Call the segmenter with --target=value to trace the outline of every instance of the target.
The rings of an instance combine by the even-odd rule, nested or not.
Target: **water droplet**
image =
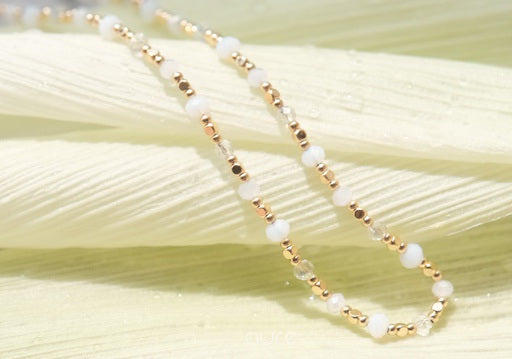
[[[364,108],[364,102],[363,98],[357,96],[353,96],[349,94],[342,96],[341,106],[347,109],[354,112],[362,112]]]
[[[318,118],[320,115],[320,109],[315,107],[312,107],[310,110],[310,116],[313,118]]]

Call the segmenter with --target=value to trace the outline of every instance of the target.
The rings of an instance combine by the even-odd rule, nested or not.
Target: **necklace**
[[[405,268],[421,268],[424,274],[434,280],[432,291],[437,298],[427,314],[414,323],[390,323],[385,315],[379,313],[368,316],[346,304],[344,296],[340,293],[333,293],[327,288],[326,283],[315,274],[313,263],[302,258],[297,247],[289,238],[290,226],[284,219],[280,219],[262,199],[257,182],[251,178],[227,141],[223,139],[217,126],[212,119],[207,99],[196,92],[179,68],[179,64],[174,60],[165,58],[160,52],[149,45],[143,36],[124,26],[116,16],[111,15],[103,17],[88,12],[83,9],[74,9],[57,12],[59,20],[63,22],[85,23],[97,27],[100,33],[105,39],[112,40],[119,38],[125,40],[136,53],[140,53],[150,63],[159,67],[160,74],[164,79],[174,82],[187,99],[185,110],[191,118],[200,120],[205,133],[215,145],[228,163],[231,171],[241,181],[237,191],[243,199],[250,201],[258,216],[262,217],[267,224],[266,233],[269,240],[280,243],[283,256],[294,266],[294,273],[297,278],[307,282],[315,295],[326,301],[328,311],[346,317],[350,323],[365,327],[372,336],[378,338],[387,334],[400,337],[416,334],[426,335],[433,324],[437,322],[447,304],[447,297],[453,293],[452,283],[442,279],[441,273],[433,263],[424,258],[422,249],[418,244],[405,242],[388,232],[386,226],[373,220],[365,208],[352,198],[352,192],[348,187],[340,185],[333,172],[325,162],[325,152],[321,147],[310,144],[306,132],[297,121],[295,113],[291,107],[285,106],[280,94],[267,79],[267,74],[239,52],[240,42],[234,37],[223,37],[215,31],[204,28],[178,16],[155,7],[153,3],[140,0],[130,0],[139,6],[144,17],[164,20],[171,29],[178,30],[186,34],[204,38],[211,46],[215,46],[219,56],[224,59],[232,59],[235,64],[246,71],[250,86],[262,88],[264,99],[273,107],[278,110],[287,123],[293,138],[302,150],[302,161],[305,166],[314,168],[319,174],[321,180],[333,191],[332,198],[335,205],[341,207],[347,207],[354,217],[366,226],[372,239],[382,242],[391,250],[399,253],[401,262]],[[3,6],[0,11],[28,25],[35,25],[50,18],[54,12],[50,7],[39,8],[33,7],[26,8]]]

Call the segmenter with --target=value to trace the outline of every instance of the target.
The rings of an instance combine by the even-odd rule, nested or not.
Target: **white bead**
[[[39,22],[40,10],[38,7],[34,6],[27,6],[24,10],[23,12],[22,19],[23,24],[28,27],[35,27],[37,26]]]
[[[277,242],[287,237],[290,231],[290,227],[287,221],[286,221],[282,219],[277,219],[274,223],[267,225],[266,232],[266,234],[269,240]]]
[[[147,44],[147,39],[143,33],[136,33],[130,41],[129,46],[135,56],[140,57],[142,57],[142,50],[143,46]]]
[[[148,1],[144,1],[140,7],[140,15],[143,21],[147,23],[150,23],[154,21],[156,17],[156,11],[159,7],[157,2],[155,1],[150,0]]]
[[[314,264],[309,261],[305,259],[303,259],[295,266],[294,267],[293,271],[296,278],[303,281],[307,280],[313,276]]]
[[[182,19],[180,16],[176,15],[173,15],[169,17],[167,21],[167,26],[170,31],[175,35],[177,35],[181,34],[181,28],[180,23]]]
[[[302,158],[302,162],[305,166],[312,167],[316,166],[318,163],[322,162],[325,158],[325,152],[323,148],[319,146],[312,146],[307,149],[307,150],[303,152]]]
[[[255,180],[251,179],[249,181],[243,182],[239,185],[238,192],[240,196],[240,197],[246,200],[251,200],[259,195],[260,188],[258,184]]]
[[[176,72],[180,71],[180,67],[178,63],[176,61],[169,59],[168,59],[161,63],[160,68],[160,74],[162,78],[167,79],[171,79],[173,74]]]
[[[387,315],[381,314],[379,313],[374,315],[369,318],[367,327],[368,331],[372,337],[376,338],[380,338],[384,336],[387,332],[388,326],[389,326],[389,322],[386,316]]]
[[[444,297],[448,297],[452,295],[454,290],[452,283],[446,280],[442,280],[433,284],[432,289],[433,294],[437,297],[439,298]]]
[[[112,40],[115,38],[115,34],[113,30],[114,25],[122,22],[120,20],[117,16],[113,15],[107,15],[101,19],[99,23],[98,28],[100,35],[106,40]]]
[[[267,81],[267,75],[265,70],[259,68],[255,68],[251,70],[250,70],[247,78],[250,86],[253,87],[259,88],[261,84],[262,83],[266,81]]]
[[[240,47],[240,42],[237,38],[228,36],[229,37],[224,37],[217,43],[216,48],[218,56],[223,59],[228,59],[232,54],[233,53],[239,51]]]
[[[422,248],[418,244],[412,243],[407,245],[406,251],[400,255],[400,261],[404,267],[410,269],[418,267],[424,259]]]
[[[88,10],[85,8],[78,8],[74,10],[73,11],[73,24],[77,26],[82,26],[86,25],[86,17],[88,13]]]
[[[188,100],[185,106],[185,109],[189,116],[195,119],[200,118],[204,114],[209,114],[210,110],[209,105],[207,100],[204,96],[196,95]]]
[[[328,312],[332,314],[340,314],[341,309],[345,306],[345,299],[342,293],[335,293],[327,300],[326,304]]]
[[[336,189],[335,189],[332,195],[332,199],[335,206],[345,206],[349,204],[352,198],[352,192],[349,187],[344,186],[340,186]]]
[[[373,222],[368,228],[369,234],[370,239],[377,241],[382,239],[387,232],[387,226],[382,223],[378,221]]]

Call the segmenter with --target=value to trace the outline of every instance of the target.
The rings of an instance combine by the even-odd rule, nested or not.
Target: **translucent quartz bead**
[[[313,276],[314,264],[309,261],[305,259],[303,259],[293,268],[294,275],[297,279],[305,281],[312,277]]]
[[[143,46],[147,44],[147,39],[143,33],[138,33],[134,35],[134,36],[130,41],[129,46],[132,52],[137,56],[142,56],[142,55],[141,51]]]
[[[433,294],[437,297],[439,298],[444,297],[448,297],[452,295],[454,290],[452,283],[446,280],[442,280],[433,284],[432,289]]]
[[[274,242],[278,242],[287,237],[290,231],[290,226],[287,221],[286,221],[282,219],[278,219],[273,223],[267,225],[266,232],[268,239]]]
[[[285,122],[286,124],[296,119],[296,114],[295,110],[291,107],[287,106],[282,106],[279,110],[280,114],[282,118]]]
[[[340,207],[345,206],[349,204],[352,198],[352,194],[351,189],[345,186],[340,186],[333,192],[332,197],[332,199],[335,206],[339,206]]]
[[[259,68],[255,68],[251,70],[250,70],[247,78],[250,86],[253,87],[258,88],[263,82],[267,81],[267,75],[265,71],[265,70]]]
[[[302,161],[305,166],[309,167],[313,167],[324,160],[325,158],[325,152],[323,148],[319,146],[312,146],[302,153]]]
[[[343,294],[339,293],[334,293],[327,301],[326,303],[327,311],[332,314],[337,314],[339,315],[341,310],[345,305],[346,303]]]
[[[233,155],[233,152],[231,144],[228,140],[221,140],[216,146],[216,152],[219,157],[224,160],[226,160],[231,156]]]
[[[228,37],[224,37],[217,43],[216,48],[218,56],[223,59],[228,59],[235,52],[239,51],[240,47],[240,42],[237,38],[229,36]]]
[[[421,263],[423,261],[424,257],[422,249],[420,245],[413,243],[408,244],[405,252],[400,255],[400,260],[402,264],[405,268],[410,269],[418,267]]]
[[[250,179],[249,181],[243,182],[239,185],[238,192],[241,198],[245,199],[246,200],[251,200],[259,195],[260,188],[258,184],[254,179]]]
[[[381,240],[387,232],[387,226],[382,223],[378,221],[374,221],[368,228],[368,231],[370,239],[376,241]]]
[[[368,331],[372,337],[376,338],[380,338],[384,336],[387,332],[388,326],[389,326],[389,322],[385,314],[378,314],[372,315],[369,319],[367,327]]]
[[[421,336],[427,336],[429,333],[433,325],[430,319],[427,317],[423,315],[423,316],[418,317],[415,323],[416,329],[416,334],[420,335]]]
[[[101,19],[98,26],[98,30],[101,36],[106,40],[113,40],[115,37],[115,33],[113,30],[114,25],[122,22],[120,20],[117,16],[113,15],[107,15]]]

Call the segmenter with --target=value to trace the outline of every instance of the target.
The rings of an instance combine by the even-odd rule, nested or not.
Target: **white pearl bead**
[[[340,186],[333,192],[332,197],[332,199],[335,206],[339,206],[339,207],[348,205],[350,202],[352,198],[352,192],[349,187],[344,186]]]
[[[305,166],[312,167],[316,166],[318,163],[322,162],[325,158],[325,152],[323,148],[319,146],[312,146],[307,149],[307,150],[303,152],[302,158],[302,162]]]
[[[24,10],[22,16],[22,21],[25,26],[30,27],[37,27],[37,26],[39,22],[40,10],[38,7],[34,6],[27,6]]]
[[[250,86],[258,88],[263,82],[267,81],[267,75],[265,70],[259,68],[255,68],[251,70],[250,70],[247,78]]]
[[[282,219],[277,219],[274,223],[267,225],[266,232],[266,234],[269,240],[277,242],[287,237],[290,231],[290,227],[287,221],[286,221]]]
[[[161,63],[160,68],[160,74],[162,78],[167,79],[171,79],[173,74],[176,72],[180,71],[180,67],[178,63],[176,61],[169,59],[168,59]]]
[[[115,34],[113,30],[114,25],[119,23],[121,22],[119,18],[117,16],[113,15],[107,15],[100,20],[98,27],[99,32],[102,37],[106,40],[112,40],[115,38]]]
[[[372,337],[376,338],[380,338],[384,336],[387,332],[387,331],[389,324],[388,318],[383,314],[379,313],[374,315],[369,318],[367,327],[368,331]]]
[[[239,185],[238,192],[241,198],[245,199],[246,200],[250,200],[258,196],[260,189],[259,185],[258,184],[255,180],[251,179],[249,181],[243,182]]]
[[[400,255],[400,261],[404,267],[410,269],[418,267],[424,259],[423,251],[420,245],[412,243],[407,245],[406,251]]]
[[[229,37],[224,37],[217,43],[216,48],[218,56],[223,59],[228,59],[232,54],[233,53],[239,51],[240,47],[240,42],[237,38],[228,36]]]
[[[452,283],[446,280],[442,280],[433,284],[432,289],[433,294],[438,298],[443,297],[448,297],[452,295],[454,290]]]
[[[158,9],[158,5],[156,1],[155,1],[149,0],[151,1],[144,1],[140,7],[140,15],[143,21],[147,23],[150,23],[154,21],[156,17],[156,10]]]
[[[345,299],[342,293],[335,293],[327,300],[326,304],[328,312],[332,314],[340,314],[341,309],[345,306]]]
[[[185,109],[189,116],[195,119],[200,118],[204,114],[209,115],[210,111],[209,105],[207,100],[204,96],[196,95],[188,100],[185,106]]]
[[[295,266],[294,267],[293,271],[296,278],[303,281],[307,280],[313,276],[313,273],[314,267],[313,263],[305,259],[303,259]]]

